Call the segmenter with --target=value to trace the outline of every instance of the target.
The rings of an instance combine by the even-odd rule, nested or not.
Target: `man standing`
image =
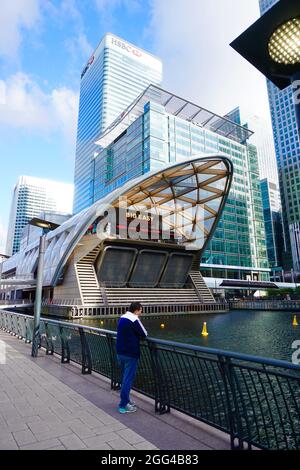
[[[147,333],[139,318],[142,313],[142,305],[136,302],[131,304],[127,313],[121,316],[118,324],[116,348],[118,361],[122,371],[122,383],[120,395],[119,412],[122,413],[131,413],[136,411],[136,407],[134,403],[130,401],[130,392],[132,384],[134,380],[140,355],[140,339],[146,337]]]

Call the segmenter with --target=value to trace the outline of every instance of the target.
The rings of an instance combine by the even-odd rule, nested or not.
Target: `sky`
[[[228,44],[259,17],[258,0],[61,0],[1,0],[0,31],[0,148],[1,170],[0,199],[0,253],[4,251],[13,186],[21,174],[73,183],[77,119],[81,70],[105,33],[109,31],[162,58],[164,66],[164,78],[163,87],[219,114],[224,114],[238,105],[269,120],[266,85],[264,77],[233,50]]]

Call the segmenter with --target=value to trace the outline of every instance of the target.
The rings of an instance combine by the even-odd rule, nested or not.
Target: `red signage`
[[[130,45],[114,38],[112,38],[112,44],[113,44],[128,52],[128,53],[132,53],[133,55],[137,57],[141,57],[142,56],[142,52]]]
[[[92,55],[89,60],[86,66],[83,70],[81,76],[82,79],[83,77],[91,65],[93,64],[94,60],[94,55]]]

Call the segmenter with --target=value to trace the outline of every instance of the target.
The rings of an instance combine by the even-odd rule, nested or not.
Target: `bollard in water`
[[[293,326],[298,326],[297,316],[295,315],[294,314],[293,323],[292,321]]]
[[[207,327],[207,325],[205,321],[203,324],[202,334],[201,332],[202,336],[208,336]]]

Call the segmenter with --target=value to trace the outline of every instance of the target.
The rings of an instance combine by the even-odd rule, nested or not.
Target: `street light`
[[[276,29],[272,35],[270,39],[268,44],[269,54],[273,61],[279,63],[279,64],[292,65],[300,63],[300,17],[298,18],[293,18],[283,24]]]
[[[230,44],[230,45],[261,72],[281,90],[292,84],[298,131],[300,138],[300,4],[299,0],[280,0],[252,25]]]
[[[38,353],[39,340],[40,320],[41,308],[42,296],[43,280],[44,260],[44,256],[46,248],[46,237],[48,232],[58,227],[60,225],[41,219],[37,218],[33,218],[29,223],[30,225],[38,227],[43,229],[42,235],[40,236],[39,247],[38,260],[37,273],[36,290],[34,308],[34,323],[32,344],[32,348],[31,357],[37,357]]]
[[[2,297],[2,291],[1,293],[2,287],[2,277],[3,263],[5,259],[9,259],[11,257],[8,255],[0,253],[0,299],[3,300]],[[4,296],[5,298],[5,295]]]

